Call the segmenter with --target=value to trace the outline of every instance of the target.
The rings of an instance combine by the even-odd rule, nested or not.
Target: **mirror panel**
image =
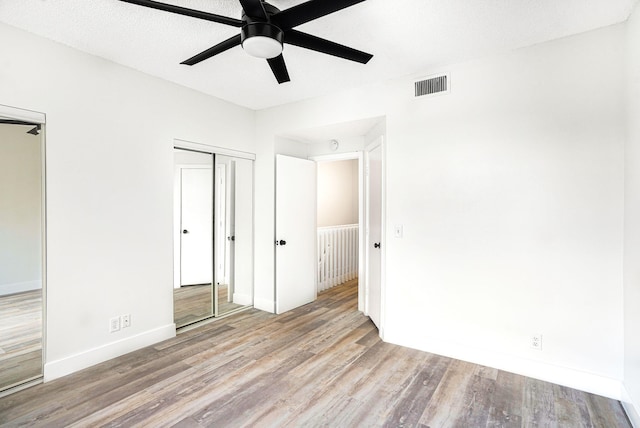
[[[217,240],[216,251],[216,292],[218,304],[216,316],[223,315],[245,307],[253,305],[253,161],[229,156],[216,155],[216,212],[218,216],[216,220],[216,236],[221,238]]]
[[[35,123],[11,123],[10,118],[0,118],[0,391],[41,377],[43,373],[43,228],[44,221],[43,194],[43,130]]]
[[[213,155],[185,150],[175,149],[174,154],[174,245],[178,249],[174,265],[174,321],[178,328],[214,316],[212,243],[213,237]]]
[[[253,306],[253,161],[225,155],[198,152],[176,148],[174,154],[174,318],[177,329],[209,318],[221,316]]]

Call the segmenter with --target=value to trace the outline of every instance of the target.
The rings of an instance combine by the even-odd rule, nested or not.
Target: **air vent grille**
[[[431,95],[444,93],[449,92],[449,78],[448,74],[444,74],[435,76],[414,82],[414,95],[416,98]]]

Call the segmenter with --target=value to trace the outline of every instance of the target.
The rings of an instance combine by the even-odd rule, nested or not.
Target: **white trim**
[[[386,197],[386,152],[385,135],[380,135],[379,139],[382,153],[381,166],[382,173],[381,180],[381,204],[382,208],[381,221],[381,271],[380,286],[381,290],[380,303],[380,317],[379,336],[383,341],[385,338],[386,312],[386,251],[387,247],[386,232],[386,222],[387,212],[386,208],[387,204]]]
[[[593,373],[524,358],[471,347],[439,339],[429,339],[421,338],[410,332],[387,331],[386,342],[440,355],[481,365],[565,386],[614,399],[621,400],[622,382],[618,379],[611,378]]]
[[[0,117],[5,117],[9,119],[20,120],[30,122],[37,124],[46,124],[46,116],[44,113],[12,107],[4,105],[0,105]]]
[[[174,139],[174,147],[177,148],[190,150],[203,152],[234,157],[243,159],[254,160],[256,159],[256,155],[254,153],[246,152],[230,149],[199,143],[197,143],[179,139]]]
[[[622,389],[622,395],[621,402],[626,414],[634,428],[640,428],[640,407],[636,406],[629,394],[625,386],[623,384]]]
[[[253,306],[253,302],[251,296],[252,295],[240,293],[233,293],[233,303],[245,306]]]
[[[100,363],[160,342],[175,337],[176,333],[176,329],[175,324],[171,323],[136,335],[111,342],[107,344],[53,361],[46,363],[44,367],[44,381],[47,382]]]
[[[273,300],[255,297],[254,298],[254,308],[260,310],[271,313],[275,313],[275,301]]]
[[[329,162],[345,160],[352,160],[359,159],[363,156],[361,151],[357,151],[355,152],[351,152],[321,155],[311,156],[307,158],[312,161],[321,162]]]
[[[28,281],[17,283],[0,284],[0,296],[4,296],[12,294],[41,289],[42,287],[42,280],[36,280],[32,281]]]

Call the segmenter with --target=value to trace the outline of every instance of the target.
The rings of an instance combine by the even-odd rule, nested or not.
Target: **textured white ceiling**
[[[286,44],[284,54],[292,82],[277,84],[266,61],[250,57],[239,46],[192,67],[180,65],[181,61],[238,33],[238,28],[154,10],[113,0],[0,0],[0,21],[144,72],[253,109],[259,109],[317,96],[334,91],[427,71],[431,67],[506,51],[625,21],[637,0],[370,0],[303,25],[297,29],[371,53],[375,56],[366,66]],[[170,3],[240,19],[241,11],[238,0],[164,0]],[[271,0],[281,11],[305,0]]]

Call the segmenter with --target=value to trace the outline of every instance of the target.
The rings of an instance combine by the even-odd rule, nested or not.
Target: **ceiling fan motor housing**
[[[244,12],[241,20],[245,23],[241,29],[241,45],[250,55],[261,58],[273,58],[279,55],[282,51],[284,39],[284,32],[278,27],[270,22],[271,16],[279,12],[279,9],[267,3],[262,3],[267,17],[267,21],[262,20],[250,17]]]
[[[277,40],[281,45],[284,39],[284,34],[282,30],[273,24],[261,22],[252,22],[254,23],[249,23],[243,26],[241,30],[241,39],[242,45],[248,39],[254,37],[266,37]]]

